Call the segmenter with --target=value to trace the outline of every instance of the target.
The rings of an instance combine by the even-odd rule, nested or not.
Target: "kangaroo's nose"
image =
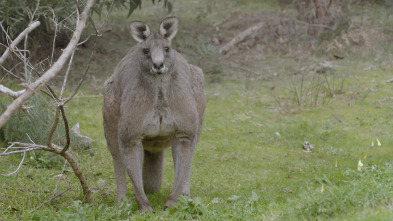
[[[155,69],[159,70],[160,69],[165,65],[162,63],[156,64],[154,63],[153,65]]]

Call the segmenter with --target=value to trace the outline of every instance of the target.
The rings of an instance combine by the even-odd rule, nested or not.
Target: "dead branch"
[[[15,48],[24,37],[29,33],[40,25],[40,22],[38,21],[34,21],[36,22],[31,23],[25,30],[21,32],[18,36],[5,51],[1,57],[0,58],[0,65],[4,62],[9,55],[11,51],[15,49]]]
[[[91,145],[93,143],[93,139],[89,137],[85,136],[80,133],[80,129],[79,124],[78,122],[71,130],[74,136],[78,137],[84,140],[84,141],[87,145]]]
[[[13,98],[16,98],[25,92],[25,89],[18,91],[14,91],[6,87],[1,84],[0,85],[0,93],[4,94]]]
[[[219,51],[221,54],[225,54],[236,45],[241,42],[245,40],[247,37],[260,30],[265,26],[265,22],[262,22],[248,28],[244,31],[238,34],[230,41],[220,48]]]
[[[38,80],[28,85],[26,91],[16,99],[8,106],[6,110],[0,117],[0,127],[1,129],[10,118],[13,113],[28,99],[32,96],[39,90],[50,80],[58,74],[75,49],[80,38],[82,32],[86,26],[86,22],[89,16],[89,13],[91,8],[95,2],[95,0],[89,0],[86,4],[85,9],[79,17],[76,28],[72,37],[69,43],[60,56],[50,69],[45,72]]]
[[[32,213],[39,209],[46,204],[52,201],[58,197],[62,195],[71,189],[71,187],[67,188],[67,189],[52,197],[41,204],[41,205],[34,209],[29,211],[29,213]]]
[[[32,151],[41,150],[47,150],[49,151],[47,147],[43,146],[42,147],[38,147],[26,148],[20,148],[24,150],[13,151],[11,152],[0,153],[0,157],[3,156],[11,155],[15,154],[28,152]]]
[[[68,149],[70,145],[70,136],[69,129],[70,131],[68,122],[65,112],[63,104],[62,106],[61,104],[60,109],[62,116],[64,124],[66,136],[66,143],[64,147],[62,148],[61,153],[63,153],[68,150]]]
[[[66,159],[67,161],[70,165],[73,170],[74,174],[76,175],[80,182],[82,187],[83,192],[86,198],[87,202],[91,203],[95,203],[93,198],[92,193],[88,186],[87,181],[76,161],[74,159],[71,153],[67,152],[61,153],[61,152],[63,148],[61,148],[56,145],[51,143],[50,147],[29,143],[14,142],[10,144],[18,147],[19,148],[24,150],[22,150],[0,153],[0,157],[3,156],[22,153],[25,153],[29,151],[40,150],[49,151],[59,155]],[[21,161],[20,166],[22,163]],[[12,147],[15,148],[17,147]]]

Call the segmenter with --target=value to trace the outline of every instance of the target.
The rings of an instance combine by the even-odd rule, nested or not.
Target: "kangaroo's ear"
[[[178,19],[175,17],[167,17],[169,18],[165,18],[161,23],[159,29],[159,34],[170,41],[174,38],[177,32],[178,28]]]
[[[150,34],[151,34],[149,26],[145,23],[140,21],[132,21],[130,25],[130,27],[131,33],[133,37],[137,42],[141,42],[145,41]]]

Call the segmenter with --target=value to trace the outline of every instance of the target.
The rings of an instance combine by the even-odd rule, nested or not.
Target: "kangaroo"
[[[104,104],[102,110],[104,122],[104,131],[108,149],[112,155],[117,187],[117,203],[124,199],[127,191],[125,171],[129,176],[133,186],[135,196],[139,211],[153,212],[145,193],[154,193],[159,191],[163,179],[164,159],[165,148],[172,147],[172,153],[174,164],[174,184],[166,203],[164,209],[176,203],[179,195],[190,195],[190,185],[191,167],[195,148],[200,135],[206,101],[203,89],[204,85],[204,77],[201,69],[188,63],[184,57],[171,47],[171,42],[177,32],[179,20],[175,17],[169,17],[161,21],[157,33],[152,33],[146,23],[139,21],[131,22],[130,27],[132,36],[138,43],[129,50],[127,54],[117,65],[112,76],[107,79],[104,84]]]

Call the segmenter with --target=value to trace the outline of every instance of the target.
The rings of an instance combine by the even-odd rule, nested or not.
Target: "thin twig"
[[[36,22],[31,23],[25,30],[18,35],[18,36],[5,51],[1,57],[0,58],[0,65],[2,64],[9,55],[10,53],[10,51],[14,50],[14,49],[19,43],[26,35],[28,33],[29,33],[40,25],[40,22],[38,21],[34,21]]]
[[[65,168],[67,164],[67,160],[65,160],[63,165],[62,170],[60,174],[64,174]],[[58,179],[56,184],[55,189],[53,192],[54,195],[57,191],[57,188],[60,181],[60,179]]]
[[[62,195],[71,189],[73,187],[71,187],[67,188],[67,189],[52,197],[41,204],[41,205],[34,209],[29,211],[29,213],[32,213],[39,209],[46,204],[52,201],[58,197]]]
[[[9,74],[16,78],[22,82],[23,82],[23,79],[16,75],[17,74],[12,73],[12,71],[11,70],[7,70],[4,66],[0,65],[1,68]],[[6,76],[5,74],[4,78]]]
[[[8,174],[0,174],[0,176],[9,176],[16,173],[21,167],[24,161],[26,155],[26,151],[24,151],[23,157],[18,167],[15,171]]]
[[[30,148],[27,148],[23,150],[17,151],[13,151],[4,153],[0,153],[0,157],[3,156],[11,155],[15,154],[28,152],[32,151],[43,150],[50,150],[46,147],[34,147]]]
[[[9,149],[13,148],[14,144],[13,144],[8,147],[4,149],[6,150],[2,153],[6,153],[8,150]],[[2,147],[2,149],[3,149],[3,148]]]
[[[54,149],[52,145],[52,139],[53,135],[56,130],[59,120],[60,108],[60,107],[59,105],[56,109],[56,112],[55,119],[48,133],[47,141],[47,145],[50,149]]]
[[[67,81],[71,67],[72,61],[73,63],[73,59],[75,52],[76,51],[74,51],[71,56],[69,62],[66,72],[61,90],[59,98],[59,100],[62,100],[63,95],[66,87]]]

